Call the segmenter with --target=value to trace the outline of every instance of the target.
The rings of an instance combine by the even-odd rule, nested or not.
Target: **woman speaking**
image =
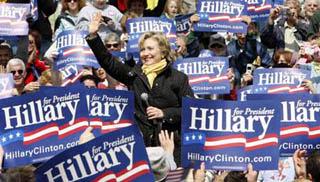
[[[142,35],[139,41],[140,57],[142,64],[131,67],[115,60],[115,57],[105,50],[103,43],[97,33],[102,20],[101,14],[97,13],[94,16],[92,21],[89,26],[89,34],[86,38],[89,45],[101,66],[109,74],[114,78],[126,85],[128,89],[134,92],[135,100],[135,119],[142,132],[146,146],[154,146],[158,144],[157,140],[159,125],[164,129],[177,133],[180,133],[181,123],[181,111],[182,97],[186,96],[193,97],[193,93],[189,84],[187,76],[183,73],[176,70],[171,67],[174,57],[171,52],[170,45],[166,37],[160,33],[149,32]],[[180,151],[177,148],[176,154]],[[176,133],[175,138],[179,136]]]

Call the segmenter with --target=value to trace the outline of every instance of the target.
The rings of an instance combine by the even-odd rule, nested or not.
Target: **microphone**
[[[158,120],[154,119],[152,120],[153,124],[157,126],[154,134],[155,138],[154,137],[155,141],[155,145],[157,146],[161,145],[159,143],[159,139],[158,135],[160,132],[162,128],[162,124],[161,122],[157,122],[157,121]],[[148,94],[146,93],[142,93],[141,96],[142,101],[148,106],[146,107],[150,107],[150,105],[148,101]]]
[[[141,96],[141,98],[147,106],[148,108],[150,105],[148,101],[148,94],[146,93],[142,93]]]
[[[144,102],[148,108],[149,106],[150,108],[150,105],[148,101],[148,94],[146,93],[142,93],[141,96],[142,101],[144,101]],[[152,123],[156,125],[158,122],[154,119],[152,121],[154,122]]]

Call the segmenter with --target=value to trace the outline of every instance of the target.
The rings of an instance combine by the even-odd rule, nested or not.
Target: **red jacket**
[[[43,61],[40,60],[38,56],[39,54],[37,50],[37,56],[35,61],[34,64],[27,63],[26,68],[27,73],[24,83],[25,81],[25,85],[31,82],[35,81],[39,80],[38,79],[35,74],[32,68],[32,65],[34,65],[36,72],[37,70],[38,76],[40,76],[42,72],[48,69],[48,68]]]

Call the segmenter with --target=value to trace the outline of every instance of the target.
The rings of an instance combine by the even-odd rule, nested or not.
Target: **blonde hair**
[[[42,72],[40,78],[39,76],[39,81],[40,85],[45,85],[49,83],[50,84],[52,84],[52,74],[51,69],[48,69]]]
[[[141,50],[143,47],[145,40],[150,39],[152,39],[159,43],[159,49],[160,49],[163,56],[166,60],[168,62],[173,62],[175,59],[174,53],[171,50],[170,44],[167,38],[163,33],[153,32],[146,32],[140,37],[139,42],[139,49]]]

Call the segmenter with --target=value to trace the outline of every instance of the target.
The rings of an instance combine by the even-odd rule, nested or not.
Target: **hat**
[[[210,36],[209,48],[213,47],[212,46],[212,45],[217,44],[223,46],[223,47],[226,46],[225,38],[221,35],[217,33],[218,34],[214,34]]]
[[[162,147],[147,147],[146,149],[150,163],[154,176],[156,181],[160,181],[164,180],[167,176],[170,167],[167,165],[165,152]]]

